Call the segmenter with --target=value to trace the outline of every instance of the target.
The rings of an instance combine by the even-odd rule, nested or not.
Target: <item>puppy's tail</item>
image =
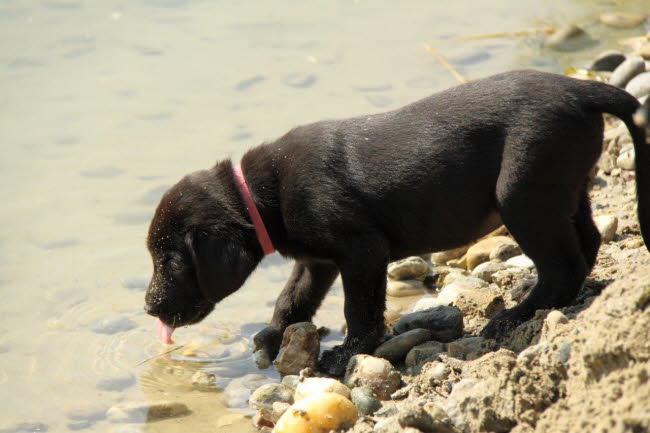
[[[631,95],[625,91],[612,86],[594,82],[590,82],[592,86],[597,85],[598,89],[591,88],[587,98],[593,108],[601,112],[612,114],[621,119],[626,124],[633,141],[635,153],[635,163],[637,194],[637,210],[642,236],[646,247],[650,252],[650,124],[650,98],[642,105]]]

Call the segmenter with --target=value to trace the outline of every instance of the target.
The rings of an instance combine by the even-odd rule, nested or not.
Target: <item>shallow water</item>
[[[509,69],[528,67],[560,72],[569,66],[586,64],[595,52],[616,46],[616,39],[642,34],[643,29],[613,30],[594,22],[599,10],[641,10],[646,0],[618,2],[518,0],[433,2],[421,0],[397,1],[228,2],[157,0],[87,2],[68,0],[32,1],[4,0],[0,5],[0,198],[0,300],[0,419],[9,424],[21,421],[42,424],[52,431],[177,432],[254,431],[241,412],[226,409],[224,393],[191,390],[189,377],[200,367],[220,374],[222,387],[234,378],[255,373],[277,378],[273,370],[258,371],[251,360],[250,337],[270,317],[274,300],[290,270],[290,264],[275,256],[269,257],[239,292],[223,302],[203,324],[176,331],[175,344],[195,345],[195,356],[183,356],[183,349],[138,366],[140,362],[167,349],[155,341],[154,321],[142,312],[142,298],[151,267],[144,243],[147,225],[162,192],[187,172],[207,167],[223,157],[239,158],[251,145],[276,137],[295,125],[324,118],[343,117],[395,108],[457,82],[422,46],[428,42],[445,55],[461,74],[472,79]],[[576,53],[560,54],[542,48],[539,37],[499,38],[458,42],[454,38],[564,24],[579,21],[600,43]],[[193,412],[186,417],[148,423],[112,424],[103,418],[104,410],[118,402],[172,400],[185,402]],[[339,282],[317,316],[316,323],[338,329],[342,322],[342,301]],[[334,332],[329,345],[341,336]]]

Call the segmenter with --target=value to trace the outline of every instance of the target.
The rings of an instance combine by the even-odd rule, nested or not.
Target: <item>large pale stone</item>
[[[489,261],[491,252],[502,245],[507,244],[516,244],[511,238],[504,236],[496,236],[484,239],[471,246],[466,253],[467,259],[467,269],[472,270],[481,263]]]
[[[393,367],[389,361],[368,355],[361,354],[353,356],[350,360],[347,367],[344,380],[345,385],[351,388],[362,386],[370,389],[382,400],[386,400],[390,399],[390,395],[400,387],[401,379],[400,373]]]

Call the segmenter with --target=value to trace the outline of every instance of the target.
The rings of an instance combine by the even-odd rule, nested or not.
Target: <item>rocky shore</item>
[[[303,363],[282,356],[275,360],[277,370],[295,373],[284,377],[281,384],[267,384],[252,393],[248,405],[257,412],[252,421],[261,431],[283,433],[336,430],[360,433],[447,432],[650,431],[650,256],[642,241],[636,214],[634,152],[628,131],[618,119],[607,118],[603,154],[594,173],[591,195],[596,222],[603,240],[597,264],[573,305],[559,310],[539,310],[533,318],[499,341],[486,339],[477,335],[491,317],[521,300],[537,279],[536,269],[503,227],[470,246],[420,257],[412,257],[390,264],[388,272],[389,307],[385,314],[388,336],[372,355],[358,355],[351,359],[342,381],[318,376],[314,363],[319,348],[314,343],[316,326],[300,323],[286,333],[281,353],[302,353]],[[650,35],[626,41],[630,54],[608,51],[597,58],[589,69],[573,69],[567,73],[578,78],[604,80],[625,89],[643,102],[650,92]],[[306,335],[298,342],[290,343],[297,329]],[[601,18],[617,23],[613,16]]]

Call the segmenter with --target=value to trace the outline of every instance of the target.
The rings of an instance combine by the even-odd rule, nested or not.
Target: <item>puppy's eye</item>
[[[178,261],[173,259],[169,261],[169,265],[170,269],[174,271],[178,271],[182,270],[182,263],[181,263]]]

